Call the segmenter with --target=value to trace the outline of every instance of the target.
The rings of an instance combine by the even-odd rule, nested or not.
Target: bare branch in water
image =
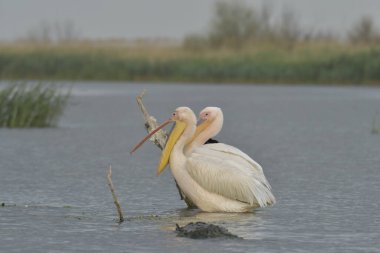
[[[111,164],[108,169],[107,176],[108,183],[114,202],[114,203],[116,207],[118,213],[119,219],[119,223],[122,223],[124,220],[123,213],[120,205],[116,195],[115,192],[112,180],[112,171]]]

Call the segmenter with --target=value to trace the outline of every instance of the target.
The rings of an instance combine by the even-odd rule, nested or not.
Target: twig
[[[136,100],[139,107],[143,115],[144,120],[145,124],[144,125],[147,132],[150,133],[156,129],[157,127],[157,121],[154,117],[149,114],[143,103],[142,99],[146,92],[146,90],[143,90],[140,95],[136,97]],[[168,136],[168,134],[163,130],[159,130],[158,132],[151,137],[150,141],[152,141],[156,146],[162,150],[165,146]],[[182,191],[178,185],[176,181],[175,181],[181,200],[184,200],[189,208],[194,208],[196,207],[191,200],[184,195]]]
[[[112,169],[110,164],[109,166],[107,176],[108,183],[114,202],[114,203],[116,207],[119,217],[119,223],[121,223],[125,220],[124,219],[121,207],[118,200],[114,190],[114,188],[112,180]]]
[[[145,128],[148,133],[150,133],[157,128],[157,121],[154,117],[149,114],[144,105],[142,101],[142,99],[146,92],[146,90],[143,90],[140,95],[136,97],[136,100],[138,105],[140,109],[143,114],[143,116],[145,123]],[[158,147],[162,150],[165,146],[166,141],[168,136],[166,132],[163,130],[159,130],[156,134],[152,136],[150,140]]]

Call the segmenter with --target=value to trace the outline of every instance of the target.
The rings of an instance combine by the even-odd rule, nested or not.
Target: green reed
[[[304,49],[300,48],[290,51],[275,48],[229,52],[207,50],[203,52],[189,52],[185,50],[169,49],[161,55],[153,55],[149,53],[135,53],[132,48],[108,53],[89,49],[81,52],[74,50],[54,49],[56,50],[41,49],[23,52],[0,51],[0,78],[7,79],[84,80],[145,81],[174,81],[197,82],[231,82],[254,83],[273,83],[350,84],[380,84],[380,48],[346,49],[347,48],[326,50],[311,46]]]
[[[56,87],[45,85],[41,83],[33,85],[29,85],[25,83],[17,83],[8,86],[4,89],[0,90],[0,127],[17,128],[40,127],[49,127],[56,126],[58,119],[62,114],[67,103],[70,93],[62,94]]]

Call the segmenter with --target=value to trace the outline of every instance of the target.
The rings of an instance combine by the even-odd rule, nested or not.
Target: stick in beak
[[[173,121],[172,119],[169,119],[159,126],[149,134],[145,137],[144,138],[144,139],[134,146],[134,147],[130,152],[130,154],[132,154],[139,148],[140,148],[143,143],[147,141],[147,140],[161,129],[170,123],[174,122]]]

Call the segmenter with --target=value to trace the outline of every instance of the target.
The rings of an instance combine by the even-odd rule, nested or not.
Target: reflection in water
[[[209,223],[216,222],[231,221],[238,222],[255,219],[257,218],[254,212],[250,213],[214,213],[204,212],[198,209],[180,209],[178,213],[178,216],[179,222],[196,222],[198,221],[211,222]]]

